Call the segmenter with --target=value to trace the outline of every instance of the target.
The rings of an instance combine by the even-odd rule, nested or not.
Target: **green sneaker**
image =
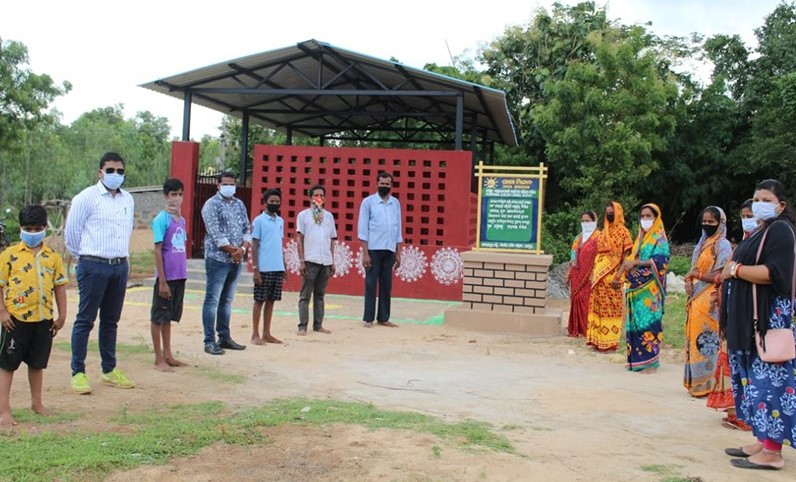
[[[135,387],[135,383],[127,378],[123,372],[117,368],[114,368],[111,372],[103,374],[101,377],[101,383],[105,385],[114,386],[112,387],[127,389]]]
[[[85,373],[79,372],[72,376],[71,384],[73,391],[78,394],[90,394],[92,390],[89,382],[88,378]]]

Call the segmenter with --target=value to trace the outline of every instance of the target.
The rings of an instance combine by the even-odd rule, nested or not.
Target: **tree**
[[[53,117],[47,110],[50,104],[57,96],[65,94],[72,88],[68,81],[59,86],[55,84],[49,75],[33,73],[28,66],[29,60],[27,48],[24,44],[11,40],[6,42],[0,38],[0,176],[3,180],[3,185],[0,189],[0,207],[12,200],[7,191],[12,186],[18,189],[21,183],[25,185],[24,171],[28,169],[29,165],[22,169],[12,160],[19,155],[32,135],[31,133],[40,123],[53,121]]]

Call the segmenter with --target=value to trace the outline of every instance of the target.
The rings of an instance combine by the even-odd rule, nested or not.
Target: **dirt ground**
[[[529,480],[570,481],[661,481],[668,475],[700,477],[706,481],[791,481],[796,479],[796,452],[786,448],[786,469],[776,473],[751,473],[732,468],[722,449],[750,442],[751,435],[721,428],[721,415],[706,408],[704,400],[690,398],[682,387],[681,353],[667,352],[660,372],[650,375],[627,373],[617,356],[593,353],[581,341],[560,337],[535,339],[520,335],[470,332],[437,324],[448,303],[396,299],[393,308],[401,327],[364,329],[359,321],[362,299],[355,297],[327,296],[327,326],[333,334],[295,335],[297,294],[286,293],[276,309],[273,333],[285,341],[284,345],[248,346],[246,350],[213,357],[203,353],[200,315],[202,292],[189,290],[182,322],[174,327],[174,346],[178,357],[191,365],[168,374],[153,370],[151,354],[119,355],[119,366],[138,384],[134,390],[120,390],[99,386],[99,355],[90,351],[86,370],[95,390],[89,396],[74,396],[69,387],[69,350],[55,348],[45,376],[44,403],[56,411],[86,414],[69,426],[94,426],[125,409],[140,410],[164,404],[220,400],[232,407],[255,406],[277,398],[297,397],[374,403],[379,408],[419,412],[450,421],[473,420],[489,422],[516,447],[516,454],[462,450],[429,434],[390,430],[373,430],[347,425],[315,427],[280,426],[265,431],[270,443],[258,446],[213,445],[190,457],[175,459],[165,466],[147,466],[112,475],[112,481],[227,481],[232,480],[303,481],[506,481]],[[119,342],[132,345],[149,344],[148,311],[152,292],[149,283],[129,289],[119,333]],[[238,342],[249,344],[251,292],[240,290],[233,314],[232,335]],[[25,376],[18,376],[12,390],[12,406],[26,407],[30,400]],[[206,376],[210,371],[245,376],[245,383],[229,383]],[[70,323],[55,341],[69,342]],[[69,289],[70,314],[76,305],[76,291]],[[32,433],[53,427],[28,427]],[[432,453],[433,445],[441,446],[439,457]]]

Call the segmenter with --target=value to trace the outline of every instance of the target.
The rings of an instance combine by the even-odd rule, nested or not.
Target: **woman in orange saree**
[[[716,299],[717,285],[716,278],[732,254],[732,248],[726,237],[726,214],[717,206],[709,206],[703,210],[701,215],[702,235],[693,253],[691,269],[685,276],[686,291],[689,296],[686,305],[685,346],[685,364],[683,386],[693,397],[701,397],[709,394],[713,387],[714,375],[720,348],[718,310]]]
[[[611,202],[606,207],[602,230],[597,238],[597,253],[591,278],[591,290],[589,301],[587,344],[600,351],[612,351],[617,349],[621,335],[623,304],[623,295],[621,289],[612,285],[612,281],[619,270],[625,257],[632,246],[632,240],[629,232],[625,226],[623,207],[618,202]]]
[[[582,214],[581,223],[582,233],[576,237],[572,246],[571,257],[567,278],[570,286],[570,297],[571,303],[568,327],[568,336],[573,337],[586,336],[588,323],[588,312],[591,289],[591,275],[597,251],[597,238],[600,231],[596,229],[597,223],[597,214],[593,211],[587,211]]]

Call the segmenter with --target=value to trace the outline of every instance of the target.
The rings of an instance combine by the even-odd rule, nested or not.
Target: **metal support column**
[[[240,143],[241,148],[240,157],[240,185],[246,187],[246,179],[248,159],[249,126],[249,113],[244,110],[242,118],[242,127]]]
[[[292,145],[293,143],[293,131],[292,127],[288,127],[287,130],[287,134],[286,145]]]
[[[191,116],[192,96],[192,91],[185,91],[184,96],[183,124],[182,135],[182,141],[190,141],[190,120]]]
[[[456,111],[455,134],[455,150],[462,150],[463,120],[463,110],[464,112],[463,104],[464,100],[463,98],[463,94],[459,94],[456,98]]]

